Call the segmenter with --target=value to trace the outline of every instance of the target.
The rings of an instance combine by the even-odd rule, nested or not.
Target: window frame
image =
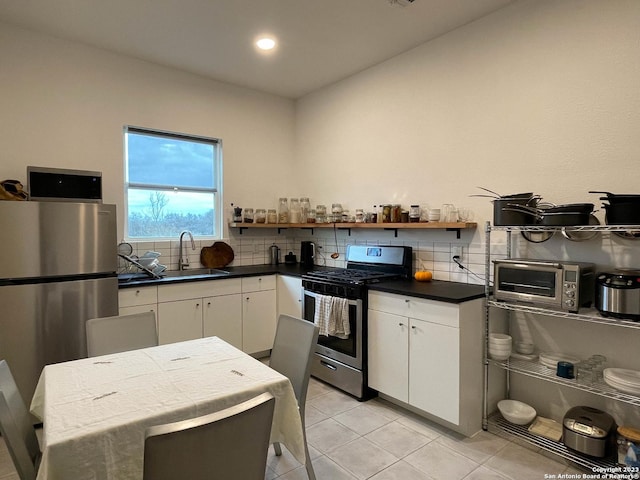
[[[201,235],[193,234],[194,238],[204,240],[221,240],[224,234],[222,189],[223,181],[222,175],[223,171],[223,158],[222,139],[160,130],[151,128],[128,125],[124,125],[123,130],[124,194],[124,237],[127,242],[150,242],[175,240],[174,236],[168,237],[130,237],[129,232],[129,188],[136,188],[152,189],[157,191],[172,192],[180,191],[212,194],[214,201],[214,235]],[[128,145],[127,141],[129,133],[133,133],[164,138],[203,143],[214,146],[213,169],[213,187],[204,187],[176,186],[159,185],[150,183],[130,182],[129,177]]]

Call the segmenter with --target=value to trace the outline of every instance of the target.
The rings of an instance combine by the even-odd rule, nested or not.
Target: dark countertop
[[[385,292],[422,298],[450,303],[460,303],[484,297],[484,286],[454,282],[434,280],[430,282],[419,282],[412,279],[401,279],[381,282],[369,285],[369,290]],[[300,277],[310,270],[298,264],[281,264],[277,265],[261,265],[230,267],[218,269],[229,273],[217,275],[198,275],[166,276],[159,279],[152,279],[144,274],[124,275],[119,275],[120,281],[119,288],[123,289],[136,287],[211,280],[248,277],[255,276],[277,274]],[[316,266],[312,270],[333,270],[336,268]],[[130,278],[130,281],[122,281],[123,278]]]
[[[428,282],[421,282],[411,279],[400,279],[387,281],[369,285],[369,290],[385,292],[416,297],[456,304],[484,297],[484,286],[464,283],[435,280]]]

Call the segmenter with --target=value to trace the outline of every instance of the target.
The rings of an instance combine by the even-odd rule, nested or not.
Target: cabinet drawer
[[[392,294],[385,292],[377,292],[369,292],[368,297],[368,308],[371,309],[407,317],[409,313],[408,301],[408,297]]]
[[[453,327],[459,327],[459,305],[413,297],[398,295],[385,292],[378,292],[374,291],[369,293],[368,298],[368,305],[369,309],[427,321]]]
[[[187,282],[168,285],[162,285],[158,287],[158,297],[160,302],[174,301],[179,300],[200,298],[212,296],[240,293],[241,284],[240,279],[226,279],[222,280],[214,280],[194,282]]]
[[[410,317],[435,323],[451,327],[459,327],[459,308],[457,305],[443,302],[409,297],[408,308]]]
[[[119,305],[120,308],[140,305],[157,304],[157,286],[147,286],[149,287],[131,288],[122,289],[118,291]]]
[[[262,276],[248,277],[242,278],[242,293],[267,290],[274,290],[276,287],[276,275],[269,275],[267,276]]]

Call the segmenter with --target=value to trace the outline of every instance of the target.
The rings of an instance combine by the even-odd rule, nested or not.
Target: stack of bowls
[[[504,334],[496,333],[489,333],[489,341],[488,352],[491,359],[502,361],[506,360],[510,357],[512,349],[512,337],[508,335]]]

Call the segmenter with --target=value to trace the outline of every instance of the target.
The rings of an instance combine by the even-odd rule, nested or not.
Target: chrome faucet
[[[183,258],[183,237],[186,233],[189,237],[191,242],[192,250],[196,251],[196,248],[193,236],[191,232],[187,230],[181,232],[179,239],[179,250],[180,254],[179,263],[179,270],[184,270],[190,266],[188,255],[185,253]]]

